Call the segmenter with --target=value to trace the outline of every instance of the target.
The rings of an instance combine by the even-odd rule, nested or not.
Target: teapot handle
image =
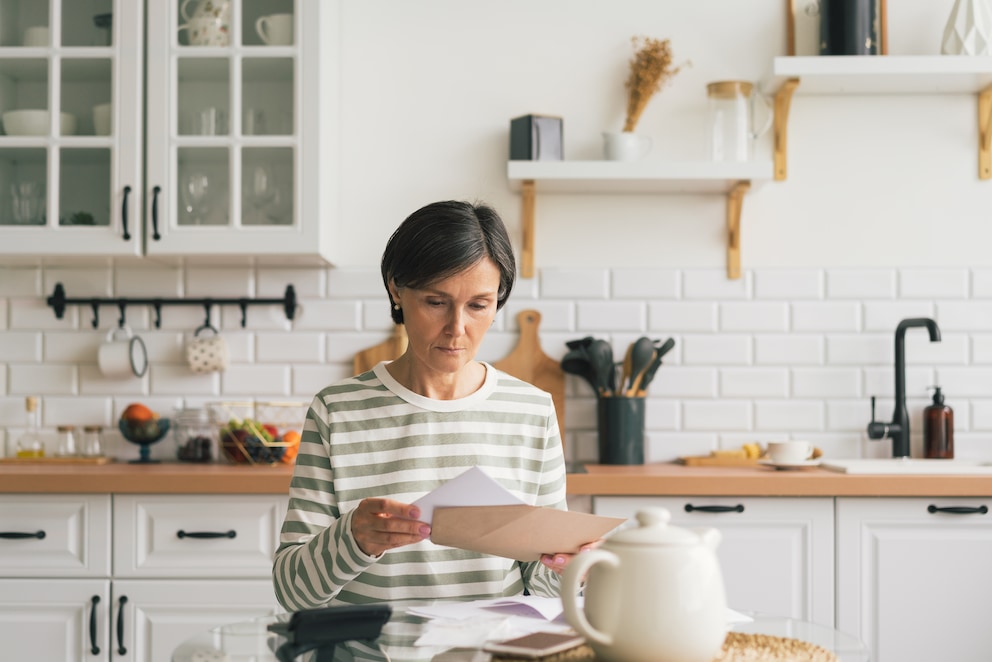
[[[566,621],[581,634],[592,641],[608,646],[613,645],[613,637],[592,627],[587,618],[583,609],[579,608],[577,601],[582,579],[594,564],[603,563],[613,568],[619,567],[620,563],[619,558],[611,552],[597,549],[584,552],[573,557],[566,567],[563,577],[562,600]]]
[[[187,5],[193,0],[183,0],[183,1],[180,7],[180,13],[184,19],[187,23],[192,19],[187,12]]]

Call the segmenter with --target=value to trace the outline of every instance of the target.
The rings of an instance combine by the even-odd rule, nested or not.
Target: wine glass
[[[197,171],[186,174],[180,190],[184,207],[191,220],[192,224],[199,225],[203,223],[204,218],[209,210],[207,199],[210,187],[209,177],[205,173]]]
[[[249,173],[249,182],[246,188],[248,200],[254,208],[254,224],[265,224],[269,220],[264,210],[275,200],[277,193],[277,182],[270,167],[260,164],[252,167]]]

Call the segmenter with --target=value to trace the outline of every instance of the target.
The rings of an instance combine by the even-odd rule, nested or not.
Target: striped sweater
[[[273,567],[274,586],[279,602],[290,611],[327,605],[381,601],[454,598],[471,599],[521,594],[525,588],[534,595],[557,596],[560,577],[539,562],[527,563],[436,545],[427,540],[389,550],[377,558],[365,555],[351,533],[351,512],[367,497],[391,498],[408,504],[475,465],[527,504],[566,509],[565,466],[554,406],[549,394],[486,364],[487,375],[482,388],[467,397],[454,400],[435,400],[418,395],[397,383],[381,363],[372,370],[327,387],[316,395],[307,414],[289,495],[289,505]]]

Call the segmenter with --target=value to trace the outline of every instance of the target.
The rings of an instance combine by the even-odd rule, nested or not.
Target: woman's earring
[[[401,309],[399,304],[398,303],[394,303],[393,305],[393,309],[397,311],[398,311]]]

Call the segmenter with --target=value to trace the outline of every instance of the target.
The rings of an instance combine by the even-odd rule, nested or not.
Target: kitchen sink
[[[872,459],[850,459],[824,460],[820,466],[825,469],[850,474],[956,475],[961,474],[992,474],[992,462],[973,460],[959,460],[908,458],[874,458]]]

